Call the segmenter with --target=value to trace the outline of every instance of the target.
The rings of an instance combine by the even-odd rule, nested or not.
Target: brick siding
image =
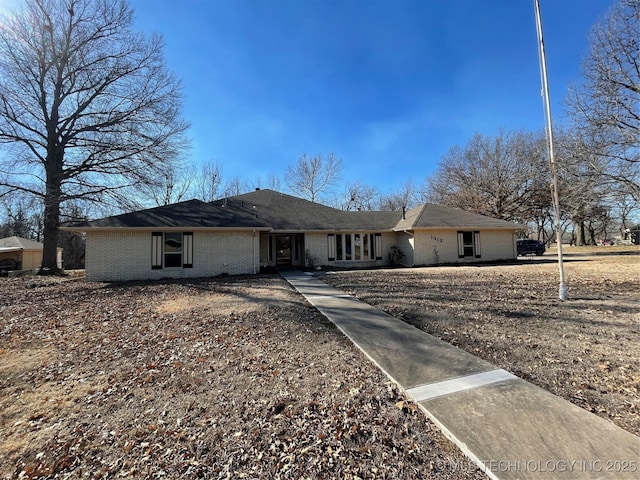
[[[140,232],[124,231],[122,232],[88,232],[86,239],[86,278],[91,281],[110,281],[173,278],[186,278],[216,276],[222,274],[236,274],[255,273],[258,268],[258,236],[250,232],[193,232],[193,268],[164,268],[156,270],[151,269],[151,231]]]

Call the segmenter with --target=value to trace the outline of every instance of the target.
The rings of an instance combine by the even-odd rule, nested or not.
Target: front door
[[[288,266],[292,265],[292,239],[291,235],[276,235],[276,266]]]

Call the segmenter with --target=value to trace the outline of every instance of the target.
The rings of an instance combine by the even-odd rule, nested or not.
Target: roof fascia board
[[[439,226],[429,227],[414,227],[409,229],[399,228],[392,229],[396,232],[403,232],[409,230],[416,231],[414,232],[423,231],[437,231],[448,230],[452,231],[469,230],[474,230],[489,231],[493,230],[498,231],[518,231],[523,229],[527,227],[517,225],[500,227],[494,226],[489,227],[485,226],[471,225],[465,226],[458,226],[454,227],[450,226],[445,226],[437,227]]]
[[[122,232],[129,231],[144,232],[167,231],[223,231],[244,231],[248,232],[261,231],[268,232],[273,230],[268,227],[191,227],[189,226],[173,227],[155,226],[157,227],[60,227],[61,231],[78,232]]]
[[[377,229],[363,229],[355,227],[354,228],[344,229],[321,229],[299,230],[284,229],[282,230],[273,229],[272,233],[327,233],[379,233],[386,232],[391,233],[395,230],[389,228]]]

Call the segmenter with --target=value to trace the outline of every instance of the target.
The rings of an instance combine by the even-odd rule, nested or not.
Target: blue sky
[[[193,145],[191,157],[195,162],[219,161],[225,179],[237,177],[253,183],[258,178],[280,175],[303,154],[325,156],[333,151],[344,163],[344,179],[376,186],[382,192],[391,192],[410,179],[419,185],[436,167],[441,156],[453,145],[464,145],[475,132],[493,136],[501,130],[540,130],[544,126],[533,0],[131,0],[136,13],[136,29],[164,34],[168,67],[183,81],[186,98],[184,116],[192,125],[190,132]],[[540,0],[547,55],[554,122],[562,123],[562,103],[568,84],[579,80],[581,60],[588,50],[588,32],[611,6],[613,0]]]

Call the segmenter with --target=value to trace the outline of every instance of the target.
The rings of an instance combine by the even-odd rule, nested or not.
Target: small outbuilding
[[[13,236],[0,239],[0,272],[5,274],[11,271],[36,271],[40,268],[42,263],[43,247],[42,243],[16,236]],[[59,268],[62,268],[62,248],[57,248],[57,263]]]

